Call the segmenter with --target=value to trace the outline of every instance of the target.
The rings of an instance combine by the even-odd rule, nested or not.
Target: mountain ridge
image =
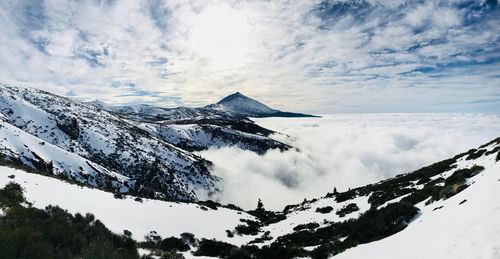
[[[262,154],[271,149],[287,150],[293,147],[268,137],[275,132],[259,126],[249,119],[243,116],[201,108],[197,109],[185,108],[166,109],[147,105],[140,106],[143,110],[114,109],[100,102],[83,103],[73,99],[60,96],[38,89],[0,84],[0,134],[11,140],[20,133],[23,137],[14,146],[8,141],[0,141],[0,160],[45,174],[52,174],[66,180],[78,182],[106,190],[162,199],[185,200],[195,201],[201,197],[205,198],[221,190],[219,184],[221,179],[212,174],[212,163],[192,152],[228,146],[232,146]],[[52,155],[45,156],[40,153],[47,153]],[[66,156],[75,156],[71,160]]]

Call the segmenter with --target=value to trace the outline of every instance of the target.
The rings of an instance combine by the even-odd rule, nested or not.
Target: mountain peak
[[[258,101],[246,96],[239,91],[225,97],[215,104],[212,104],[205,107],[206,108],[212,109],[220,111],[228,112],[240,115],[255,117],[315,117],[315,116],[306,114],[287,112],[283,112],[277,109],[273,109],[262,103]]]
[[[248,97],[239,92],[236,92],[221,99],[217,104],[211,107],[216,109],[234,112],[241,114],[250,115],[258,115],[271,114],[277,112],[277,111],[258,101]]]
[[[254,100],[244,95],[240,92],[236,92],[234,93],[229,95],[220,100],[217,104],[222,104],[231,101],[235,99],[241,98],[243,99],[247,99]]]

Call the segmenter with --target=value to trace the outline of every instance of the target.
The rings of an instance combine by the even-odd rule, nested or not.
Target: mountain
[[[238,92],[225,97],[221,100],[215,104],[208,105],[206,108],[227,112],[244,116],[251,117],[316,117],[312,115],[298,113],[284,112],[271,108],[264,104],[258,101],[248,97]]]
[[[170,199],[195,200],[199,195],[204,197],[217,190],[219,179],[210,173],[210,162],[177,147],[138,127],[134,123],[95,107],[39,90],[0,85],[0,110],[2,127],[0,131],[2,135],[17,137],[14,142],[12,138],[2,141],[0,152],[3,161],[25,166],[34,170],[104,189],[141,194],[146,196]]]
[[[267,137],[274,132],[261,127],[248,119],[203,108],[197,109],[183,108],[167,109],[145,105],[134,107],[110,107],[101,102],[83,103],[36,89],[0,84],[0,156],[0,161],[36,172],[55,176],[66,180],[96,187],[105,190],[165,199],[194,201],[202,197],[207,197],[220,190],[220,179],[211,173],[212,163],[192,153],[214,147],[235,146],[262,154],[271,149],[287,150],[292,147]]]
[[[111,193],[72,184],[42,175],[32,174],[0,165],[0,188],[9,182],[18,182],[25,190],[27,199],[37,208],[43,209],[48,205],[58,205],[74,213],[91,212],[115,233],[121,233],[124,229],[131,230],[133,238],[142,241],[153,238],[171,240],[185,232],[193,233],[198,242],[190,243],[190,249],[182,254],[187,258],[193,258],[193,254],[215,257],[224,257],[231,255],[250,255],[254,258],[293,258],[301,257],[320,258],[407,258],[411,259],[424,258],[497,258],[500,247],[500,205],[497,198],[500,194],[500,137],[479,147],[412,172],[404,174],[376,183],[340,192],[334,191],[318,198],[287,206],[281,211],[267,211],[263,209],[244,211],[232,205],[223,206],[215,202],[183,203],[143,199],[127,195],[117,199]],[[159,245],[158,250],[169,249]]]
[[[187,257],[195,255],[225,257],[239,255],[250,255],[254,258],[293,258],[301,257],[322,258],[433,258],[496,258],[500,249],[500,205],[497,201],[500,191],[500,138],[463,153],[420,169],[372,184],[339,192],[334,189],[322,197],[287,206],[281,211],[268,211],[262,208],[244,211],[233,205],[223,205],[206,199],[221,188],[221,179],[212,174],[210,162],[190,152],[218,146],[234,145],[259,152],[272,148],[284,149],[293,148],[267,137],[274,132],[258,126],[240,113],[209,108],[181,108],[169,109],[147,106],[123,108],[109,107],[101,103],[84,103],[38,90],[0,84],[0,188],[12,181],[23,187],[28,201],[18,205],[24,208],[44,209],[47,205],[58,205],[74,213],[90,212],[117,234],[126,229],[132,231],[134,239],[151,243],[138,243],[141,248],[177,253],[164,245],[185,232],[193,233],[199,241],[189,243],[192,249],[183,253]],[[0,190],[0,224],[3,216],[18,211],[8,209],[16,201],[10,201],[8,190]]]

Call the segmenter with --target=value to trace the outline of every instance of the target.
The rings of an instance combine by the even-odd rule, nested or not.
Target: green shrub
[[[487,150],[485,149],[481,149],[479,150],[475,150],[475,151],[470,153],[466,158],[466,160],[471,160],[479,158],[485,154]]]
[[[338,202],[343,202],[355,198],[357,194],[355,189],[351,190],[349,190],[345,192],[338,193],[331,195],[332,197],[335,196],[335,200]]]
[[[198,248],[194,254],[196,256],[202,256],[223,257],[228,256],[235,246],[231,244],[223,242],[210,239],[202,239],[199,243],[199,244]]]
[[[242,223],[243,222],[247,224],[242,224],[238,225],[235,227],[236,233],[238,233],[240,235],[257,235],[260,229],[261,224],[259,223],[261,222],[253,221],[254,220],[241,219]]]
[[[294,231],[298,231],[306,229],[311,230],[318,228],[320,225],[318,223],[312,222],[310,223],[304,224],[300,224],[294,227],[293,229]]]
[[[159,249],[170,252],[174,251],[182,251],[180,252],[188,251],[190,247],[189,246],[189,245],[185,243],[183,239],[178,238],[174,237],[170,237],[162,240],[159,244]]]
[[[3,205],[9,207],[14,206],[26,201],[23,194],[23,190],[21,186],[18,184],[13,182],[9,182],[4,188],[0,190],[0,207]]]
[[[359,207],[354,203],[350,203],[336,212],[336,214],[340,216],[340,217],[344,217],[346,215],[354,212],[359,211]]]
[[[449,177],[445,180],[445,185],[459,184],[463,184],[467,178],[471,178],[479,173],[484,170],[484,167],[476,165],[475,165],[470,168],[462,169],[456,171]]]
[[[329,206],[324,206],[326,207],[318,207],[316,210],[316,212],[324,214],[329,213],[332,211],[333,211],[333,207]]]
[[[180,235],[182,239],[183,239],[185,243],[191,246],[193,246],[195,245],[197,241],[194,235],[194,234],[186,232],[185,232]]]
[[[116,235],[109,230],[90,213],[84,216],[80,214],[72,215],[59,207],[49,206],[42,210],[31,207],[20,206],[20,202],[25,202],[21,187],[17,184],[8,184],[5,188],[0,190],[0,202],[3,207],[8,207],[4,216],[0,217],[0,258],[4,259],[17,258],[90,258],[95,259],[106,258],[115,259],[122,258],[126,259],[139,258],[135,241],[124,235]]]

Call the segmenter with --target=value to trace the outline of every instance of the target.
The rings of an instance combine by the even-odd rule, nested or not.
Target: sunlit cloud
[[[227,203],[233,203],[248,209],[253,209],[258,198],[262,199],[268,208],[280,210],[287,204],[299,203],[305,198],[311,199],[323,196],[335,187],[339,190],[345,190],[396,176],[451,157],[487,142],[497,137],[500,130],[500,116],[480,114],[376,114],[342,115],[338,114],[321,118],[284,119],[280,118],[258,119],[260,125],[288,134],[277,134],[272,137],[290,144],[299,149],[282,152],[274,150],[260,156],[252,152],[230,147],[205,151],[200,154],[215,163],[214,173],[224,178],[224,190],[218,198]]]
[[[282,1],[164,1],[160,0],[138,1],[3,1],[0,5],[0,81],[37,87],[63,94],[71,92],[78,97],[95,98],[117,103],[146,102],[164,106],[196,106],[208,104],[229,93],[240,91],[278,108],[307,112],[435,111],[499,111],[500,103],[491,97],[500,94],[500,35],[500,9],[496,1],[435,0],[419,1],[348,1],[338,0],[286,2]],[[133,87],[113,87],[116,82],[129,82]],[[491,103],[477,102],[487,98]]]

